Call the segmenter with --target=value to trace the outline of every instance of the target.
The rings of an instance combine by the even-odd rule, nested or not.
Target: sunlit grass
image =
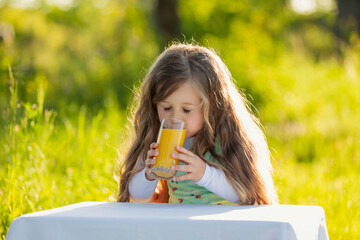
[[[330,239],[358,239],[360,235],[360,212],[358,184],[360,180],[360,125],[360,101],[359,97],[360,87],[359,78],[354,78],[354,74],[359,76],[360,72],[351,72],[332,59],[318,63],[314,63],[301,57],[284,56],[281,72],[269,92],[274,100],[262,108],[263,117],[273,155],[276,180],[281,204],[318,205],[324,208]],[[275,84],[281,84],[281,79],[288,82],[277,88]],[[355,63],[356,59],[351,64]]]
[[[0,174],[0,230],[1,238],[5,240],[5,235],[12,220],[22,214],[57,207],[83,201],[115,201],[117,190],[117,184],[114,178],[114,173],[117,159],[123,148],[127,134],[124,126],[125,120],[125,114],[119,111],[113,99],[108,100],[108,107],[91,118],[84,107],[79,107],[78,114],[70,119],[65,116],[57,116],[56,112],[42,109],[46,88],[44,83],[39,83],[39,91],[37,103],[21,103],[16,97],[16,81],[11,77],[11,85],[12,97],[9,109],[8,125],[2,130],[0,141],[1,145],[0,158],[1,163]]]

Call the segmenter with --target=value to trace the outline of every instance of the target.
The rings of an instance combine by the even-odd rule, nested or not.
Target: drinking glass
[[[162,120],[157,139],[159,155],[155,158],[156,160],[155,164],[152,167],[152,172],[157,178],[168,180],[172,178],[177,172],[171,169],[171,165],[179,165],[179,160],[172,158],[170,155],[176,151],[175,147],[178,145],[182,147],[185,139],[186,131],[184,128],[184,121],[174,118],[166,118]]]

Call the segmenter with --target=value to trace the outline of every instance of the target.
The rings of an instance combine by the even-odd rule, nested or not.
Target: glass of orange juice
[[[158,146],[158,150],[159,154],[156,158],[156,162],[152,167],[152,173],[159,178],[167,180],[172,178],[176,173],[173,169],[172,171],[170,166],[179,164],[179,160],[172,158],[170,155],[176,151],[175,147],[178,145],[182,147],[185,139],[186,131],[184,128],[184,122],[178,119],[172,118],[166,118],[162,120],[157,140]]]

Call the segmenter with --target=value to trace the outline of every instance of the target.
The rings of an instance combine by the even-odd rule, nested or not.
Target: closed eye
[[[183,110],[185,113],[189,113],[191,111],[187,109],[183,109]]]

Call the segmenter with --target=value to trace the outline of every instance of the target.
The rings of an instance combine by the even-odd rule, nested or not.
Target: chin
[[[192,133],[186,133],[185,139],[186,138],[194,137],[196,135]]]

